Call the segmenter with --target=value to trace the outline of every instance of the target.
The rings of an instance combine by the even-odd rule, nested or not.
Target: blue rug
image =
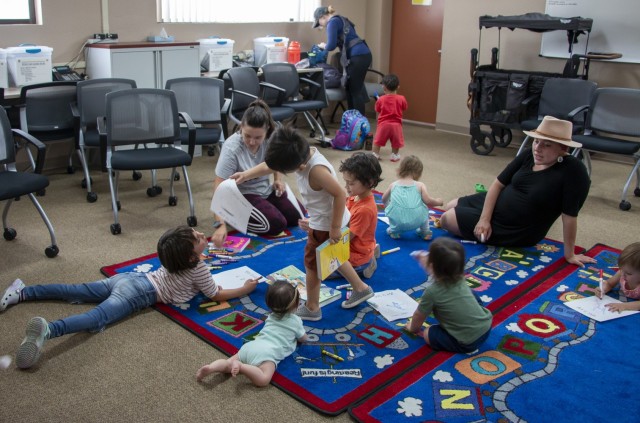
[[[567,264],[558,272],[494,315],[494,328],[486,344],[473,356],[425,351],[425,359],[409,373],[348,411],[359,422],[549,422],[637,422],[640,408],[633,386],[637,386],[640,378],[640,364],[634,353],[640,350],[640,338],[634,336],[640,323],[640,314],[599,323],[587,318],[564,305],[566,300],[591,295],[598,284],[598,269],[604,269],[605,277],[613,273],[609,266],[616,266],[619,251],[603,245],[597,245],[586,253],[599,261],[583,269]]]
[[[422,339],[402,331],[405,321],[388,322],[366,303],[349,311],[340,307],[340,300],[323,307],[323,320],[305,324],[310,341],[300,346],[293,355],[281,362],[272,380],[273,384],[317,411],[331,415],[338,414],[380,389],[428,358],[431,352]],[[561,242],[545,240],[535,247],[523,249],[508,249],[476,244],[464,244],[467,256],[467,281],[486,305],[495,312],[505,307],[559,269],[564,262]],[[264,298],[267,284],[261,284],[250,296],[216,305],[201,295],[184,304],[172,305],[156,304],[156,309],[226,354],[233,355],[244,342],[252,339],[260,330],[267,314]],[[385,232],[386,224],[379,223],[376,235],[383,251],[400,246],[400,251],[381,256],[374,276],[366,281],[377,291],[399,288],[417,300],[424,289],[425,274],[409,254],[415,249],[427,249],[429,244],[414,233],[407,233],[399,240],[390,239]],[[303,250],[307,234],[294,227],[289,238],[272,240],[254,236],[246,249],[238,255],[239,262],[225,266],[223,270],[246,265],[264,276],[291,264],[303,270]],[[101,268],[106,276],[129,271],[147,272],[159,268],[159,259],[154,254]],[[326,282],[333,287],[346,283],[343,279]],[[450,236],[441,230],[434,229],[434,237]],[[321,353],[322,349],[340,357],[342,361]]]

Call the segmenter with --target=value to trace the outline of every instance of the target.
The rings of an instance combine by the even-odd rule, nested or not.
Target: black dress
[[[496,178],[505,186],[498,197],[491,220],[492,234],[486,242],[492,245],[507,246],[532,246],[543,239],[552,225],[561,214],[577,217],[578,213],[587,197],[590,185],[590,180],[584,165],[573,156],[564,156],[562,161],[540,171],[533,171],[534,160],[530,149],[516,157]],[[455,209],[458,225],[463,238],[476,240],[473,232],[483,210],[486,192],[460,198]]]

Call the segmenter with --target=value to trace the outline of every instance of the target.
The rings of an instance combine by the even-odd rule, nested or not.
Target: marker
[[[342,289],[349,288],[352,286],[349,284],[342,284],[344,285],[340,285],[335,288],[336,289]]]
[[[341,362],[345,361],[344,360],[343,358],[335,354],[329,352],[323,349],[322,348],[321,353],[325,355]]]
[[[480,240],[481,243],[485,243],[485,238],[484,233],[481,233]]]
[[[209,266],[209,269],[212,270],[218,270],[222,268],[221,266]]]
[[[258,235],[250,232],[248,232],[245,234],[251,236],[255,237],[258,237]]]
[[[459,242],[463,243],[472,244],[477,244],[477,242],[472,240],[462,240]]]
[[[604,270],[600,269],[599,274],[600,277],[599,282],[600,295],[600,299],[602,299],[604,294],[603,291],[603,271]]]
[[[382,252],[381,255],[386,255],[391,253],[396,252],[400,250],[400,247],[396,247]]]

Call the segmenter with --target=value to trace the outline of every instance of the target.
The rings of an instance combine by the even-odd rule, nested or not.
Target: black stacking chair
[[[596,83],[592,81],[581,79],[557,78],[549,78],[545,82],[539,97],[538,115],[536,119],[525,120],[520,123],[521,130],[531,131],[536,129],[542,121],[543,117],[548,115],[560,119],[572,121],[574,134],[581,133],[584,129],[584,125],[586,113],[586,108],[590,103],[592,97],[597,87]],[[523,141],[518,151],[517,155],[521,153],[527,146],[531,137],[527,136]],[[535,98],[531,97],[526,99],[521,103],[524,109]]]
[[[20,101],[20,129],[28,133],[44,143],[75,138],[74,120],[70,105],[76,102],[76,81],[58,81],[52,82],[28,85],[21,88]],[[67,172],[74,173],[72,156],[70,154]],[[35,169],[35,161],[31,153],[27,150],[30,163]]]
[[[631,157],[635,162],[623,187],[619,208],[624,211],[628,211],[632,207],[627,198],[627,193],[634,175],[636,176],[635,196],[640,198],[640,89],[622,88],[600,88],[595,91],[589,106],[584,134],[574,136],[574,140],[582,144],[582,148],[574,150],[573,155],[582,157],[590,175],[592,166],[590,154],[580,153],[583,150]]]
[[[177,166],[182,168],[190,205],[190,214],[187,219],[188,226],[197,226],[192,193],[186,167],[191,165],[195,146],[195,126],[187,113],[179,112],[174,92],[162,89],[132,89],[112,92],[106,95],[106,117],[98,119],[98,130],[105,159],[105,166],[109,176],[114,222],[111,226],[111,233],[115,235],[121,233],[118,213],[120,209],[120,203],[118,195],[118,186],[119,172],[123,170],[142,170],[171,169],[169,205],[174,207],[177,203],[173,185]],[[188,151],[183,151],[180,133],[180,119],[186,123],[189,131],[188,144]],[[131,149],[135,144],[157,143],[159,148]],[[147,190],[147,195],[155,196],[158,191],[148,192],[155,186],[155,172],[153,186]]]
[[[173,78],[166,82],[165,88],[171,90],[175,93],[179,111],[185,112],[189,115],[196,126],[196,145],[208,146],[208,156],[214,156],[216,147],[224,141],[223,120],[221,112],[225,107],[224,88],[224,82],[220,79],[202,77]],[[181,139],[183,144],[188,143],[188,129],[184,127],[181,130]]]
[[[270,63],[262,66],[263,75],[265,82],[275,85],[284,89],[284,92],[277,92],[278,96],[274,103],[284,106],[292,108],[296,114],[303,114],[311,129],[311,137],[315,137],[315,132],[317,128],[321,135],[321,144],[325,147],[325,132],[323,127],[314,117],[311,112],[317,112],[325,108],[328,104],[326,94],[324,88],[324,79],[320,77],[320,82],[314,81],[308,78],[300,77],[294,65],[287,63]],[[300,81],[308,85],[309,96],[303,97],[300,90]]]
[[[228,116],[234,124],[234,132],[241,121],[243,115],[250,103],[259,98],[265,99],[269,103],[268,99],[277,97],[277,92],[284,93],[285,89],[266,82],[260,82],[257,74],[254,68],[248,67],[239,67],[229,69],[225,75],[229,78],[231,89],[231,101]],[[292,108],[278,105],[279,104],[269,104],[273,119],[278,123],[290,118],[296,113]]]
[[[136,83],[133,79],[113,78],[101,78],[79,81],[77,85],[77,104],[72,105],[72,113],[74,117],[76,134],[76,150],[84,172],[84,178],[82,182],[82,187],[87,189],[87,202],[94,203],[98,197],[92,189],[92,183],[87,162],[86,153],[86,148],[100,148],[100,142],[97,127],[97,118],[106,115],[106,94],[115,91],[136,88]],[[141,174],[135,171],[133,178],[138,180]]]
[[[28,196],[40,214],[49,231],[52,244],[45,249],[46,256],[50,258],[57,256],[59,252],[53,227],[46,214],[33,193],[44,190],[49,184],[49,179],[41,173],[44,163],[46,149],[45,145],[30,135],[20,130],[11,128],[5,109],[0,106],[0,200],[5,202],[2,218],[5,240],[9,241],[15,239],[17,235],[16,230],[8,226],[7,218],[10,207],[14,200],[22,196]],[[17,143],[25,149],[36,148],[37,152],[33,172],[25,172],[17,171],[15,161]]]

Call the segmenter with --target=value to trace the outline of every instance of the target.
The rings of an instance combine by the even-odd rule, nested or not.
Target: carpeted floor
[[[119,421],[213,421],[312,422],[326,420],[351,421],[346,412],[335,418],[325,417],[271,386],[265,389],[254,388],[246,380],[238,378],[216,386],[195,383],[195,372],[201,365],[224,355],[155,311],[148,310],[123,321],[96,335],[80,334],[51,341],[46,345],[41,365],[29,371],[19,371],[13,366],[0,371],[0,383],[3,401],[2,420],[11,421],[88,422]],[[77,283],[101,278],[99,269],[103,266],[142,256],[154,250],[158,238],[166,228],[187,222],[188,206],[182,182],[177,185],[178,206],[168,207],[166,193],[153,199],[145,196],[150,174],[144,172],[142,181],[131,181],[128,175],[123,176],[121,183],[122,208],[121,213],[122,235],[114,236],[109,233],[112,216],[107,178],[98,171],[93,173],[94,187],[99,197],[96,203],[88,204],[80,184],[82,173],[68,175],[62,170],[49,172],[51,184],[41,202],[56,230],[61,254],[54,259],[45,258],[44,249],[49,243],[45,227],[30,202],[25,199],[13,205],[8,217],[10,225],[18,231],[18,237],[10,243],[0,239],[0,283],[4,286],[20,276],[27,284],[60,282]],[[433,195],[448,199],[473,192],[475,183],[489,184],[515,154],[515,148],[495,149],[491,156],[481,157],[470,152],[468,135],[455,135],[419,126],[405,125],[406,146],[401,154],[417,154],[425,164],[423,179]],[[636,228],[640,214],[640,200],[631,198],[632,208],[628,213],[617,210],[620,189],[631,166],[602,160],[595,156],[590,194],[580,215],[577,245],[588,246],[601,242],[619,249],[638,239]],[[0,355],[13,355],[24,335],[27,320],[37,314],[53,320],[89,306],[52,303],[26,303],[9,309],[0,315]],[[213,219],[209,211],[216,157],[197,157],[189,170],[200,229],[208,233]],[[389,147],[383,150],[383,181],[378,189],[384,190],[395,177],[395,165],[388,161]],[[333,150],[322,150],[336,167],[349,153]],[[561,225],[555,224],[549,234],[549,238],[562,239]],[[161,184],[167,189],[168,172],[159,172]],[[623,394],[625,387],[618,387],[611,395]]]

